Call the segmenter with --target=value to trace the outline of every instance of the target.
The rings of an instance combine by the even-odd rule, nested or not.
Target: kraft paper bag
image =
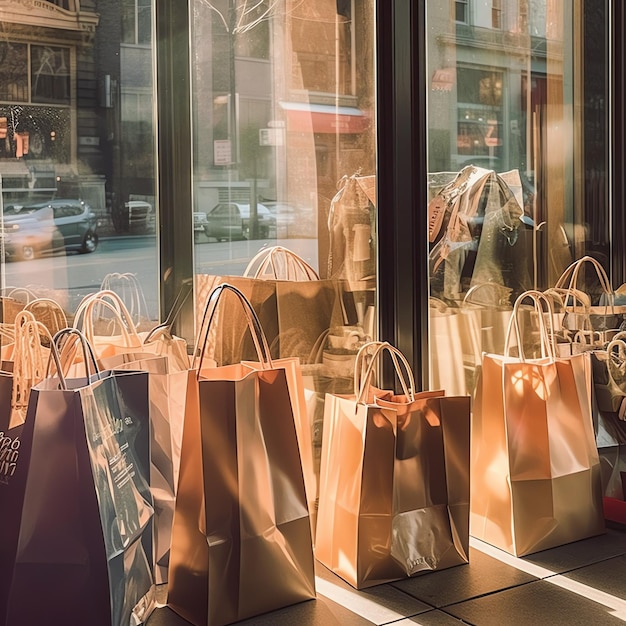
[[[352,395],[327,395],[323,436],[315,555],[320,562],[358,589],[468,562],[469,546],[469,500],[470,406],[469,397],[447,397],[440,391],[414,393],[414,382],[409,364],[399,351],[387,343],[371,342],[362,347],[355,368],[355,389]],[[390,352],[403,389],[400,395],[373,387],[369,382],[374,366],[383,349]],[[361,377],[362,359],[372,350],[370,363]],[[400,362],[405,367],[404,375],[400,370]]]
[[[588,352],[560,358],[555,355],[555,341],[551,323],[551,300],[538,292],[530,291],[522,294],[516,301],[509,334],[516,333],[518,346],[523,345],[518,322],[518,313],[523,300],[530,298],[537,310],[541,328],[542,358],[526,359],[522,350],[519,356],[509,356],[509,344],[503,355],[485,353],[474,406],[472,428],[472,467],[471,534],[518,557],[602,533],[604,528],[600,466],[593,428],[591,408],[591,365]]]
[[[473,394],[477,372],[480,366],[482,345],[481,338],[481,311],[467,307],[453,307],[435,298],[429,298],[430,320],[430,356],[431,386],[436,389],[444,389],[448,395],[469,395]]]
[[[252,305],[261,323],[271,349],[271,356],[275,358],[299,357],[302,363],[306,363],[320,335],[332,328],[346,323],[345,318],[354,312],[344,302],[343,281],[321,279],[309,277],[305,279],[301,273],[287,273],[291,278],[274,277],[266,272],[258,272],[251,276],[222,276],[196,275],[196,320],[200,320],[209,295],[215,287],[226,282],[241,291]],[[256,359],[255,348],[248,333],[245,315],[237,309],[217,312],[216,321],[208,340],[207,355],[221,365]]]
[[[234,622],[315,597],[314,568],[310,520],[298,439],[286,370],[283,365],[274,366],[258,317],[244,295],[229,283],[216,287],[209,300],[197,347],[196,370],[190,370],[181,454],[180,478],[175,511],[169,573],[168,606],[195,625],[220,625]],[[221,294],[231,291],[244,309],[260,363],[252,367],[244,363],[213,367],[205,358],[204,350]]]
[[[152,500],[149,489],[149,437],[147,372],[96,371],[94,359],[82,378],[66,378],[55,348],[69,330],[55,334],[52,354],[57,366],[57,375],[48,377],[32,388],[23,430],[21,434],[17,467],[7,490],[0,483],[0,509],[7,524],[0,538],[0,623],[10,626],[24,626],[41,623],[102,625],[139,624],[146,620],[154,606],[154,588],[152,572]]]

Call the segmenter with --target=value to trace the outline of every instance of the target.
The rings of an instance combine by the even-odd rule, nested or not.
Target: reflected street
[[[156,238],[152,236],[119,236],[101,239],[97,250],[90,254],[68,253],[42,257],[29,261],[8,262],[0,265],[0,277],[6,294],[13,287],[28,288],[40,297],[51,297],[60,302],[66,311],[73,311],[84,296],[99,290],[104,277],[113,272],[129,272],[135,274],[142,287],[150,319],[158,319],[158,286],[159,277]],[[317,241],[312,239],[286,240],[269,239],[265,240],[222,242],[204,242],[195,244],[195,272],[219,275],[241,275],[252,257],[264,246],[281,245],[288,247],[301,256],[313,267],[317,267]]]

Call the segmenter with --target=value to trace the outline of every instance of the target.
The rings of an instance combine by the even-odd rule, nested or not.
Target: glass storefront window
[[[337,323],[344,326],[367,326],[362,336],[373,336],[376,280],[374,70],[373,41],[374,2],[356,3],[350,0],[326,0],[315,2],[248,2],[244,0],[198,1],[193,3],[193,116],[195,268],[199,276],[241,276],[252,258],[261,248],[284,246],[315,268],[321,279],[335,280],[345,299],[343,315]]]
[[[70,319],[83,296],[96,291],[111,277],[130,274],[141,287],[141,311],[134,305],[137,322],[153,324],[159,317],[155,185],[152,23],[151,0],[136,0],[115,4],[65,0],[61,2],[17,3],[2,11],[2,35],[0,39],[0,169],[1,178],[0,281],[3,295],[29,299],[49,296],[61,304]]]
[[[596,149],[607,131],[598,125],[594,136],[583,137],[588,120],[582,112],[583,102],[594,97],[582,70],[583,29],[583,3],[560,0],[504,0],[500,2],[455,2],[455,9],[433,0],[427,3],[428,95],[429,231],[430,289],[430,352],[431,386],[453,393],[472,393],[482,351],[503,353],[506,324],[516,297],[527,289],[550,289],[570,263],[586,254],[594,257],[609,271],[608,203],[599,201],[606,178],[606,158]],[[599,79],[595,98],[601,98],[606,88],[601,79],[608,74],[601,58],[595,59]],[[595,161],[586,165],[595,176],[585,178],[584,157],[596,146]],[[477,329],[468,320],[481,317]]]
[[[374,1],[343,0],[294,1],[194,0],[192,25],[193,183],[197,330],[211,288],[225,281],[243,290],[260,317],[273,358],[298,357],[302,366],[316,467],[320,460],[325,391],[352,393],[355,359],[359,347],[376,335],[376,298],[377,284],[375,72],[374,45]],[[258,359],[234,304],[217,312],[218,340],[209,343],[207,353],[221,364],[237,362],[243,358]],[[278,260],[271,271],[260,274],[267,286],[250,282],[259,266],[250,260],[272,249],[280,260],[288,253],[311,267],[318,276],[290,274],[289,263]]]

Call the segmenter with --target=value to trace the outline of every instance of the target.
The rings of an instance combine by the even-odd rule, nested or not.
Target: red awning
[[[327,133],[362,133],[370,128],[370,118],[365,112],[355,107],[314,104],[299,102],[281,102],[280,106],[285,111],[287,123],[287,131],[292,132]]]

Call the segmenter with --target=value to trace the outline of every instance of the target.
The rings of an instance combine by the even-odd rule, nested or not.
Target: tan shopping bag
[[[187,620],[198,625],[227,624],[315,597],[314,568],[310,522],[296,428],[285,366],[274,366],[269,353],[269,347],[253,308],[242,293],[228,283],[215,288],[207,305],[207,323],[202,325],[196,371],[190,371],[181,456],[180,479],[175,512],[169,574],[168,605]],[[209,366],[204,359],[204,346],[214,319],[213,314],[223,294],[229,292],[237,296],[237,306],[244,307],[260,363],[254,367],[241,363],[224,366]]]
[[[476,378],[481,361],[481,332],[481,310],[469,307],[453,307],[436,298],[429,298],[430,321],[430,386],[435,389],[444,389],[448,395],[473,395]]]
[[[562,292],[567,311],[565,323],[570,330],[588,330],[588,326],[594,331],[601,333],[601,342],[607,342],[618,329],[624,318],[625,305],[615,305],[615,295],[608,276],[602,265],[594,258],[590,256],[583,256],[568,266],[561,275],[555,285],[555,289]],[[590,268],[595,276],[595,286],[584,282],[584,268]]]
[[[521,556],[604,532],[600,468],[591,415],[591,365],[588,352],[558,359],[555,355],[553,330],[551,326],[551,301],[540,292],[524,292],[515,302],[510,332],[516,334],[518,347],[523,345],[518,318],[522,301],[531,298],[541,325],[540,341],[544,356],[534,359],[525,358],[523,350],[519,356],[509,356],[509,344],[505,348],[505,355],[485,354],[473,411],[472,434],[471,534],[516,556]]]
[[[469,522],[469,397],[446,397],[440,390],[415,394],[411,368],[402,354],[388,343],[370,342],[361,349],[355,368],[355,389],[353,395],[327,395],[320,477],[320,494],[315,551],[317,559],[356,588],[362,588],[468,562]],[[370,385],[371,373],[383,351],[389,351],[403,389],[400,395]],[[361,376],[363,358],[371,351],[369,364]]]

